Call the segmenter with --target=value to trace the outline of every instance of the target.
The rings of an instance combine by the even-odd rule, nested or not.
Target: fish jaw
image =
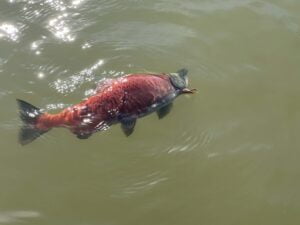
[[[197,89],[191,89],[185,88],[181,90],[181,93],[184,94],[193,94],[197,93]]]

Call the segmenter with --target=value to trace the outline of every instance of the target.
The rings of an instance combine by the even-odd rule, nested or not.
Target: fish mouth
[[[184,94],[193,94],[197,93],[198,90],[196,89],[192,89],[184,88],[180,91]]]

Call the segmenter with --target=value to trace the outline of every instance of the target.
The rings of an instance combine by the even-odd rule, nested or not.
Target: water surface
[[[300,67],[300,3],[296,0],[186,0],[126,0],[1,0],[0,5],[0,150],[0,224],[47,225],[208,225],[251,225],[255,224],[272,225],[294,225],[300,223],[300,168],[299,159],[300,103],[299,99]],[[190,86],[199,90],[197,96],[179,96],[172,111],[166,118],[159,120],[155,114],[139,120],[134,134],[129,138],[124,137],[118,125],[104,132],[96,134],[84,141],[77,139],[65,129],[55,129],[29,145],[22,148],[17,142],[17,136],[20,125],[15,98],[21,98],[37,106],[54,113],[89,96],[99,80],[136,72],[172,72],[183,67],[189,68]]]

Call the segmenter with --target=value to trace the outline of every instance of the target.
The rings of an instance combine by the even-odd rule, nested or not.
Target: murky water
[[[216,225],[251,225],[255,224],[272,225],[294,225],[300,223],[300,138],[300,98],[300,2],[296,0],[157,0],[153,1],[139,0],[0,0],[0,7],[0,150],[0,224],[49,225]],[[139,120],[134,134],[129,138],[124,137],[118,125],[87,140],[79,140],[65,129],[55,129],[29,145],[22,147],[17,142],[17,136],[20,125],[15,99],[20,98],[54,113],[65,107],[78,102],[90,94],[99,80],[134,72],[157,71],[172,72],[186,66],[190,72],[190,86],[199,90],[198,95],[178,97],[170,115],[160,121],[155,114]]]

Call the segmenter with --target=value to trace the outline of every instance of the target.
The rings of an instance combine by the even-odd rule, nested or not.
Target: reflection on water
[[[40,47],[43,43],[44,41],[43,39],[47,38],[45,37],[44,35],[42,40],[37,40],[32,42],[31,45],[31,47],[30,47],[33,52],[34,50],[36,55],[40,55],[42,50],[42,48]]]
[[[48,28],[54,35],[57,38],[67,42],[70,42],[75,40],[75,36],[70,33],[70,28],[67,26],[66,21],[67,17],[68,19],[68,13],[63,13],[62,15],[58,15],[57,17],[50,19],[48,24]]]
[[[1,25],[0,23],[0,39],[7,39],[13,41],[17,41],[19,38],[19,29],[15,26],[11,24],[6,23],[2,23]]]
[[[299,36],[299,1],[243,0],[157,0],[153,1],[137,0],[2,0],[0,5],[0,99],[2,108],[0,114],[0,181],[0,224],[60,225],[107,224],[143,225],[164,224],[207,224],[216,225],[255,224],[278,225],[299,223],[299,145],[298,136],[300,124],[299,85]],[[188,67],[191,87],[200,90],[195,96],[180,96],[174,103],[174,107],[167,117],[160,120],[154,114],[138,120],[134,134],[129,138],[124,137],[119,126],[97,133],[87,140],[78,140],[64,129],[54,129],[35,142],[23,148],[16,143],[20,125],[15,99],[20,98],[50,112],[57,112],[95,93],[96,88],[116,77],[135,72],[173,72],[182,67]]]
[[[91,47],[91,44],[87,42],[82,45],[82,49],[86,49]]]
[[[60,93],[64,94],[66,93],[73,92],[79,86],[85,82],[89,81],[93,81],[95,78],[95,74],[98,69],[102,64],[103,66],[104,61],[102,60],[103,59],[99,60],[94,64],[92,66],[81,71],[78,74],[74,75],[73,75],[64,80],[58,79],[53,83],[53,87]]]

